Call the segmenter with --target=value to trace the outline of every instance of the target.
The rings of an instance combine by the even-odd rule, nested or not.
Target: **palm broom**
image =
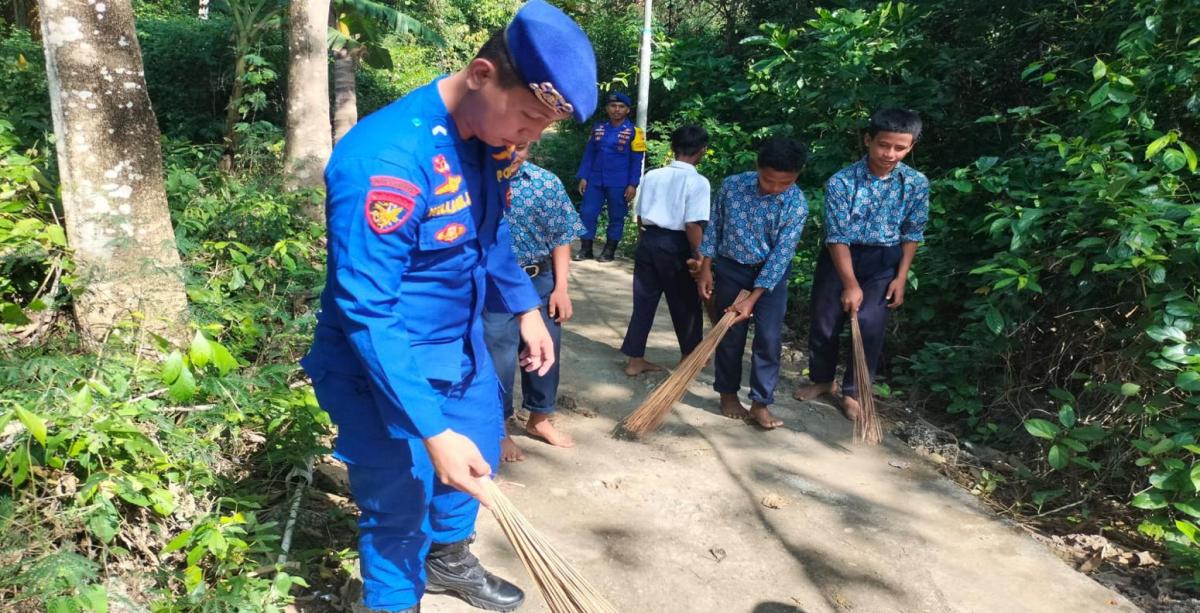
[[[871,445],[878,444],[882,439],[882,433],[875,409],[873,395],[873,386],[862,340],[860,326],[856,313],[851,318],[852,346],[855,384],[857,388],[860,407],[860,414],[854,422],[854,435],[857,440]]]
[[[492,500],[492,513],[529,574],[542,594],[551,613],[618,613],[616,608],[573,568],[526,519],[490,478],[481,478],[481,485]]]
[[[657,430],[662,424],[673,405],[683,397],[688,387],[712,356],[724,336],[733,324],[736,314],[732,312],[726,312],[697,346],[681,363],[646,399],[636,410],[626,417],[622,424],[624,430],[636,436],[643,436]],[[749,291],[742,290],[733,303],[740,302],[749,296]]]

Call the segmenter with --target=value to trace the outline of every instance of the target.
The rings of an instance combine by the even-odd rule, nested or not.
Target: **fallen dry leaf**
[[[773,493],[769,493],[762,498],[761,503],[764,507],[775,509],[780,509],[790,504],[790,501],[786,498],[780,495]]]

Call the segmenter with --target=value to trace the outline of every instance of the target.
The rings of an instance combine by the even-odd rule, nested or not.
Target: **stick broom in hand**
[[[628,432],[637,436],[643,436],[657,430],[665,419],[673,405],[683,397],[688,387],[712,356],[721,340],[733,324],[736,314],[732,312],[726,312],[697,346],[681,363],[646,399],[639,407],[624,420],[623,427]],[[735,304],[749,296],[749,292],[742,290],[735,300]]]
[[[618,613],[616,608],[610,603],[567,562],[512,504],[491,479],[483,478],[480,483],[492,500],[492,513],[526,569],[536,584],[552,613]]]
[[[860,406],[860,414],[854,422],[854,433],[857,440],[871,445],[878,444],[882,438],[881,428],[875,410],[873,396],[873,386],[863,344],[859,322],[856,313],[851,315],[852,346],[854,365],[854,378],[858,393],[858,399]]]

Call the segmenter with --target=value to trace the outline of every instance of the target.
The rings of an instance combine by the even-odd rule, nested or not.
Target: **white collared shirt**
[[[670,230],[684,230],[686,223],[708,221],[710,212],[710,183],[704,176],[698,173],[692,164],[673,160],[669,165],[647,172],[642,181],[637,206],[637,214],[646,223]]]

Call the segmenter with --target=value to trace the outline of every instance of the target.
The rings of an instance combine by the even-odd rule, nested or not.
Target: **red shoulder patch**
[[[383,190],[371,190],[367,195],[365,205],[365,213],[370,227],[378,234],[384,234],[392,232],[405,224],[411,216],[415,206],[413,198],[407,195]]]
[[[464,224],[460,223],[450,223],[435,234],[436,240],[448,244],[453,243],[463,236],[466,232],[466,228]]]
[[[420,195],[421,191],[416,185],[406,180],[395,177],[380,175],[370,177],[370,182],[373,187],[385,187],[399,190],[414,196]]]

